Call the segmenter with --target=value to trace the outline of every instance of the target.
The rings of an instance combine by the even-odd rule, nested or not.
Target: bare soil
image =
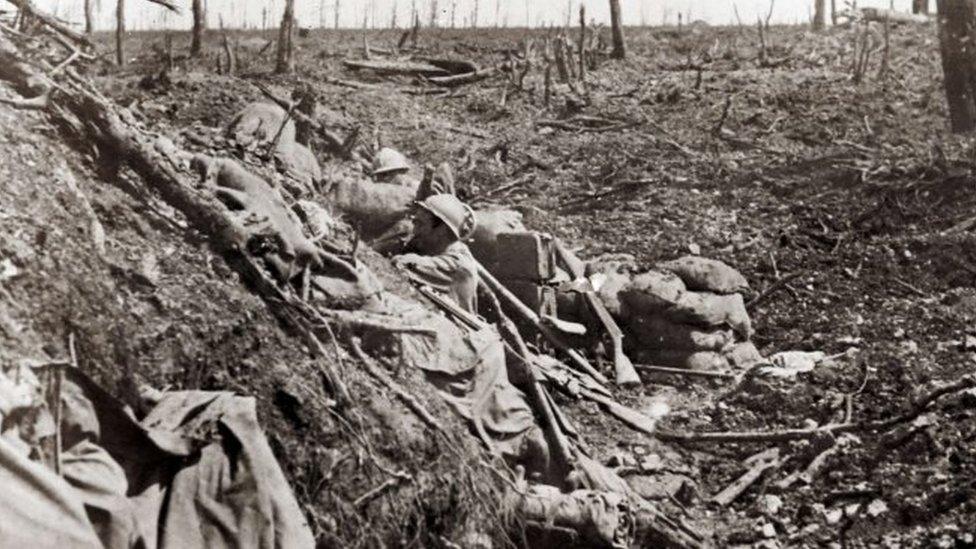
[[[97,85],[154,129],[188,146],[211,139],[237,109],[262,95],[250,82],[270,84],[284,96],[299,80],[312,84],[322,96],[323,120],[343,135],[359,127],[365,137],[398,148],[419,163],[453,162],[461,196],[476,204],[497,204],[522,210],[529,226],[563,237],[587,258],[614,251],[631,253],[645,266],[696,250],[741,269],[757,294],[782,276],[800,274],[752,311],[757,345],[764,355],[784,350],[820,350],[832,355],[854,346],[859,352],[790,381],[757,381],[734,386],[658,377],[619,398],[639,409],[661,399],[673,409],[663,426],[673,430],[713,431],[782,429],[841,420],[845,394],[853,393],[852,420],[884,419],[906,411],[917,396],[974,370],[976,300],[976,250],[971,232],[942,233],[975,213],[972,140],[948,134],[935,27],[892,28],[889,70],[882,76],[879,49],[861,83],[851,81],[853,31],[837,28],[816,35],[794,27],[774,27],[767,38],[773,67],[760,67],[757,34],[753,28],[628,29],[629,59],[603,62],[587,76],[588,99],[582,107],[562,84],[546,107],[539,71],[530,73],[524,90],[503,92],[504,78],[495,78],[439,96],[407,94],[425,84],[410,78],[355,74],[340,67],[342,57],[361,58],[361,33],[316,31],[298,41],[298,76],[270,76],[272,53],[254,53],[272,33],[232,32],[242,42],[242,73],[236,77],[215,75],[210,58],[169,74],[169,82],[156,82],[162,33],[133,33],[129,48],[138,57],[124,69],[99,65]],[[58,144],[42,119],[0,107],[5,187],[0,248],[20,270],[45,272],[45,277],[14,277],[2,287],[24,311],[5,314],[53,337],[69,327],[84,334],[84,356],[92,368],[124,365],[127,373],[107,372],[106,379],[122,385],[128,373],[161,386],[230,388],[259,397],[268,434],[324,545],[435,545],[460,538],[447,486],[411,517],[427,524],[403,523],[389,506],[358,515],[346,504],[383,477],[321,491],[332,440],[344,435],[322,406],[313,366],[258,300],[186,230],[172,226],[173,212],[159,212],[125,193],[127,176],[99,170]],[[919,421],[885,433],[850,435],[814,479],[778,491],[776,482],[805,465],[828,444],[819,441],[782,444],[781,453],[791,458],[724,509],[708,500],[747,469],[741,462],[770,444],[672,446],[632,432],[588,404],[561,401],[600,460],[657,453],[663,460],[658,474],[629,480],[672,511],[680,507],[694,523],[713,533],[715,544],[966,546],[972,544],[976,396],[956,395],[937,402]],[[468,58],[485,65],[503,60],[490,49],[514,47],[519,39],[546,31],[485,28],[476,32],[437,30],[420,35],[425,52]],[[108,269],[80,251],[89,245],[76,209],[49,180],[66,161],[110,236],[108,250],[119,269]],[[633,122],[634,126],[609,132],[572,132],[536,124],[576,114]],[[370,45],[392,49],[400,32],[370,31]],[[328,84],[323,76],[377,83],[380,88],[362,90]],[[425,451],[401,457],[417,467],[443,453],[421,443]],[[380,523],[388,537],[368,541],[354,535]],[[321,155],[325,174],[347,169]],[[217,33],[208,36],[207,52],[218,53]],[[176,52],[185,51],[187,37],[174,35]],[[470,505],[489,521],[491,505]],[[782,498],[782,509],[770,508],[771,494]],[[762,526],[771,524],[776,537],[765,539]]]

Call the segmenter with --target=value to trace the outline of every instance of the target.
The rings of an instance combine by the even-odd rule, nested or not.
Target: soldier
[[[379,150],[374,157],[373,162],[372,176],[375,182],[380,183],[387,183],[400,185],[416,189],[419,185],[419,181],[408,175],[411,167],[406,157],[400,152],[388,147],[384,147]]]
[[[475,227],[474,212],[452,194],[434,194],[417,203],[418,209],[414,217],[412,237],[407,248],[416,252],[399,255],[393,259],[395,265],[404,269],[410,278],[452,298],[466,311],[477,313],[476,296],[478,280],[477,262],[463,241],[473,234]]]

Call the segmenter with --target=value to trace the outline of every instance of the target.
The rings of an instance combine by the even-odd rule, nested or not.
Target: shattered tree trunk
[[[835,27],[838,23],[838,14],[837,9],[836,0],[830,0],[831,18],[831,25]]]
[[[615,59],[622,59],[626,57],[625,41],[623,32],[621,19],[620,0],[609,0],[610,8],[611,25],[613,48],[610,56]]]
[[[191,42],[189,55],[194,58],[200,54],[202,43],[202,36],[205,26],[203,4],[203,0],[192,0],[192,9],[193,21]]]
[[[949,109],[952,132],[957,133],[970,132],[976,129],[976,46],[976,0],[938,0],[939,31],[945,91]]]
[[[117,28],[116,29],[116,59],[117,65],[121,67],[125,65],[124,48],[125,26],[124,6],[125,6],[124,0],[117,0],[116,11]]]
[[[85,34],[89,36],[93,33],[94,24],[93,23],[93,0],[84,0],[84,7],[85,29]]]
[[[912,14],[928,14],[929,12],[928,5],[929,7],[929,0],[913,0],[912,5]]]
[[[294,19],[294,0],[286,0],[282,20],[279,31],[278,45],[275,72],[277,74],[291,73],[294,69],[293,45],[292,44]]]
[[[814,15],[812,25],[812,29],[815,31],[823,31],[826,25],[826,0],[815,0],[814,7]]]

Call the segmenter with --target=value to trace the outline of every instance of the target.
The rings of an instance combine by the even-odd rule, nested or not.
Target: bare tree
[[[452,0],[451,3],[450,26],[453,30],[456,25],[456,16],[457,0]]]
[[[626,55],[625,43],[621,19],[620,0],[609,0],[612,38],[613,48],[611,52],[611,57],[615,59],[623,59]]]
[[[479,0],[474,0],[473,11],[471,21],[471,26],[476,28],[478,26],[479,10]]]
[[[838,22],[838,15],[837,11],[836,0],[831,0],[830,6],[831,10],[831,25],[836,26]]]
[[[814,0],[814,11],[812,23],[812,29],[815,31],[823,31],[826,25],[826,6],[825,0]]]
[[[398,29],[397,20],[397,4],[396,0],[394,0],[392,7],[392,11],[391,26],[392,29]]]
[[[285,6],[281,24],[279,30],[275,73],[280,74],[292,72],[294,68],[293,47],[292,43],[294,20],[294,0],[285,0]]]
[[[495,15],[495,28],[499,27],[500,17],[500,10],[501,0],[496,0]]]
[[[976,0],[938,0],[939,31],[945,90],[949,109],[952,131],[956,133],[970,132],[976,129],[976,51],[972,46],[976,41]]]
[[[334,26],[337,31],[340,27],[340,12],[341,4],[340,0],[336,0],[335,4],[334,21]]]
[[[919,14],[929,14],[929,0],[913,0],[912,5],[912,13]]]
[[[430,7],[429,28],[437,28],[438,12],[438,0],[431,0]]]
[[[93,0],[85,0],[84,3],[85,31],[85,35],[91,35],[93,32],[94,23],[93,25]]]
[[[121,67],[125,65],[124,46],[125,29],[124,0],[117,0],[116,11],[116,59],[117,65]]]
[[[192,0],[191,11],[192,9],[193,23],[189,57],[195,57],[200,54],[202,42],[202,35],[205,28],[204,12],[203,7],[202,0]]]

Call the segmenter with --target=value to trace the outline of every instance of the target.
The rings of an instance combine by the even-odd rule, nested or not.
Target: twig
[[[690,377],[698,377],[724,379],[734,379],[736,375],[728,372],[706,371],[694,370],[666,367],[647,365],[635,365],[635,368],[639,371],[651,373],[669,374]]]
[[[750,469],[717,494],[711,498],[711,501],[721,506],[726,506],[733,502],[753,484],[768,470],[779,466],[785,459],[780,458],[778,449],[774,448],[773,449],[764,451],[747,459],[746,464],[753,462]]]
[[[745,306],[748,311],[754,308],[788,283],[802,274],[802,271],[798,271],[782,277],[777,280],[756,297],[748,302]]]
[[[815,438],[826,434],[861,431],[883,431],[903,423],[912,421],[924,412],[929,405],[943,396],[976,387],[976,375],[966,375],[957,381],[938,388],[921,398],[909,412],[886,420],[867,422],[829,424],[824,426],[810,429],[792,429],[773,431],[722,432],[700,433],[682,433],[659,429],[655,433],[660,440],[683,443],[698,442],[780,442]]]
[[[393,392],[404,404],[409,409],[429,427],[439,432],[446,434],[445,430],[436,419],[414,396],[410,394],[373,363],[372,359],[364,352],[355,338],[349,337],[348,342],[354,353],[361,362],[365,370],[389,390]]]
[[[915,286],[908,283],[897,277],[893,277],[892,280],[901,286],[922,297],[928,297],[928,294],[927,294]]]
[[[411,475],[403,471],[398,471],[393,473],[393,478],[388,479],[383,483],[367,492],[358,498],[353,502],[353,506],[357,508],[363,507],[389,490],[398,486],[403,482],[408,482],[414,480]]]

